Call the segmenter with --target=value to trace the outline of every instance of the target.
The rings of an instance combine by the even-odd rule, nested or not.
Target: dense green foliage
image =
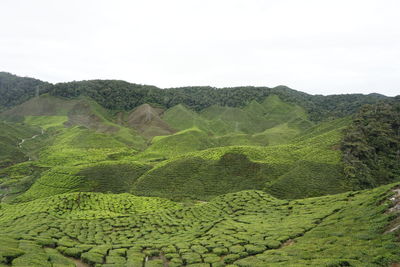
[[[170,108],[182,103],[194,110],[200,111],[213,105],[235,107],[244,107],[252,101],[262,102],[268,95],[277,95],[284,101],[297,104],[305,108],[310,115],[311,120],[318,121],[328,118],[334,118],[346,116],[356,112],[358,108],[365,104],[373,104],[386,97],[376,94],[365,95],[357,94],[324,96],[320,95],[309,95],[289,88],[285,86],[278,86],[273,88],[263,87],[243,87],[225,88],[203,87],[198,86],[177,88],[161,89],[154,86],[136,84],[115,80],[96,80],[51,84],[30,78],[23,78],[4,72],[0,72],[0,107],[11,107],[34,97],[38,88],[39,95],[48,92],[55,96],[72,98],[80,96],[89,96],[104,107],[108,109],[119,110],[130,110],[146,103],[154,104],[166,108]]]
[[[39,80],[31,78],[21,77],[4,72],[0,72],[0,111],[5,108],[11,107],[19,104],[24,102],[33,97],[38,93],[41,94],[49,91],[51,84],[43,82]]]
[[[351,188],[343,176],[339,150],[334,148],[341,140],[341,132],[349,120],[343,119],[330,121],[313,126],[306,112],[302,107],[284,102],[277,96],[270,96],[260,103],[254,101],[242,109],[238,108],[212,106],[199,113],[178,105],[162,113],[161,117],[157,117],[159,112],[148,105],[138,112],[129,114],[127,121],[122,115],[117,117],[88,98],[69,100],[43,95],[3,113],[6,118],[20,116],[26,123],[43,129],[46,146],[39,151],[38,158],[31,166],[34,170],[44,170],[33,175],[16,175],[13,168],[4,170],[1,182],[6,189],[7,201],[26,201],[62,193],[87,191],[120,193],[133,192],[140,195],[164,197],[177,200],[193,199],[206,200],[225,193],[249,189],[264,190],[279,198],[299,198],[342,192]],[[174,134],[154,137],[145,150],[144,139],[130,127],[129,121],[137,126],[156,125],[162,126],[161,119],[180,131]],[[160,120],[154,124],[151,118]],[[30,147],[30,143],[26,141],[25,146]]]
[[[350,188],[343,176],[340,151],[334,147],[340,142],[342,136],[341,131],[348,123],[349,119],[342,119],[324,123],[307,130],[304,137],[301,136],[289,143],[271,146],[219,146],[199,151],[195,151],[195,135],[189,135],[192,131],[186,132],[186,136],[182,138],[183,142],[190,140],[186,146],[187,152],[194,151],[180,156],[172,155],[173,145],[166,146],[165,150],[158,146],[158,151],[150,153],[146,151],[135,156],[136,159],[145,160],[162,160],[168,158],[140,177],[134,187],[133,193],[148,196],[158,196],[177,199],[190,198],[206,200],[215,196],[225,193],[248,189],[254,189],[265,190],[275,196],[282,198],[293,198],[315,196],[330,193],[342,192]],[[154,143],[169,145],[162,140],[174,141],[168,136]],[[179,151],[180,143],[176,145]],[[211,144],[204,142],[204,145]],[[149,146],[150,150],[154,145]]]
[[[369,188],[388,183],[398,180],[400,176],[400,98],[396,97],[393,101],[380,103],[375,105],[366,105],[355,115],[351,125],[346,131],[341,147],[343,151],[346,174],[353,183],[355,188]]]
[[[127,194],[74,193],[55,196],[15,205],[0,204],[0,243],[8,245],[0,247],[0,262],[6,265],[51,266],[56,259],[70,267],[68,260],[58,253],[98,266],[222,266],[233,264],[240,267],[253,266],[383,266],[400,261],[397,238],[398,230],[394,230],[398,223],[392,220],[397,214],[388,211],[391,206],[399,204],[390,200],[394,184],[369,191],[344,193],[344,194],[301,200],[287,201],[276,199],[261,191],[245,191],[220,196],[207,203],[201,203],[188,207],[164,199],[137,197]]]

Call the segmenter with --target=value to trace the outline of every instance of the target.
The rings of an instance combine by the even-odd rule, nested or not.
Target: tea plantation
[[[372,190],[346,193],[302,200],[279,200],[261,191],[248,190],[219,196],[208,202],[200,202],[189,206],[159,198],[138,197],[128,194],[76,193],[63,194],[14,205],[2,204],[0,211],[0,242],[7,245],[0,248],[1,261],[3,265],[22,266],[73,266],[70,257],[95,266],[290,266],[382,266],[400,260],[399,249],[397,241],[398,222],[392,220],[398,215],[389,209],[397,203],[399,195],[391,199],[398,185],[389,185]]]
[[[400,179],[396,178],[398,158],[398,130],[389,128],[400,125],[395,115],[385,121],[378,120],[368,107],[358,116],[336,116],[334,108],[328,107],[329,112],[321,112],[320,102],[313,102],[302,92],[291,96],[290,89],[272,90],[278,92],[240,100],[236,93],[256,94],[255,88],[239,90],[202,88],[214,93],[218,100],[207,102],[198,94],[192,102],[186,95],[197,92],[194,88],[165,90],[162,100],[152,95],[156,90],[137,85],[130,92],[126,87],[127,100],[118,96],[118,106],[103,102],[113,93],[96,86],[104,82],[88,81],[82,89],[78,83],[47,86],[42,95],[8,106],[0,115],[0,266],[39,267],[43,266],[168,267],[180,266],[207,267],[224,266],[237,267],[292,266],[399,266],[400,204]],[[364,167],[368,163],[369,175],[379,172],[391,178],[379,183],[380,187],[361,187]],[[352,115],[344,106],[346,102],[332,105],[338,109],[337,114]],[[399,110],[389,102],[384,102],[381,111]],[[360,131],[372,141],[366,146],[362,141]],[[222,102],[221,92],[234,96]],[[373,146],[382,143],[386,146],[384,152]],[[386,135],[373,136],[378,132]]]

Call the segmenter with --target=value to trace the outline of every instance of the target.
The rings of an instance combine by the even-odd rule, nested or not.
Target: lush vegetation
[[[0,90],[6,90],[7,105],[0,101],[0,108],[9,107],[0,113],[0,266],[191,266],[196,267],[232,266],[397,266],[400,262],[398,237],[400,233],[400,162],[400,99],[373,95],[313,96],[284,87],[268,88],[245,87],[231,88],[192,87],[164,89],[118,81],[85,81],[52,85],[3,73],[0,77]],[[352,191],[373,187],[365,191]]]
[[[51,84],[35,79],[25,77],[21,77],[4,72],[0,72],[0,110],[14,106],[24,102],[33,97],[37,94],[41,94],[49,91]]]
[[[341,131],[349,120],[341,119],[320,125],[307,132],[307,138],[301,139],[285,144],[270,146],[235,146],[219,147],[188,153],[162,162],[139,178],[132,192],[142,195],[164,197],[177,199],[190,198],[206,200],[221,194],[248,189],[255,189],[264,190],[280,198],[293,198],[315,196],[328,193],[337,193],[350,189],[342,173],[341,155],[339,149],[331,149],[341,141]],[[166,158],[169,154],[159,150],[158,154],[149,154],[145,152],[135,157],[143,160],[143,154],[147,157],[153,156],[155,160],[162,155]],[[331,125],[336,125],[332,130]],[[194,147],[188,146],[188,150]]]
[[[352,182],[355,189],[364,188],[369,188],[395,181],[400,177],[400,98],[396,97],[393,101],[380,103],[375,105],[366,105],[355,115],[351,125],[346,131],[342,144],[345,165],[345,171],[346,175]]]
[[[0,242],[8,245],[0,247],[0,260],[4,265],[23,266],[70,266],[71,262],[61,255],[72,257],[97,266],[184,266],[252,266],[384,266],[399,261],[396,224],[391,224],[395,214],[387,211],[398,202],[391,200],[394,184],[370,191],[345,193],[338,195],[290,201],[280,200],[260,191],[245,191],[220,196],[207,203],[199,203],[189,207],[163,199],[138,197],[127,194],[76,193],[64,194],[16,205],[1,204],[0,213]]]
[[[76,97],[82,95],[89,96],[108,109],[129,110],[146,103],[155,104],[167,108],[173,107],[179,104],[183,104],[197,111],[202,110],[213,105],[235,107],[244,107],[254,100],[260,102],[270,95],[277,95],[284,101],[297,104],[306,109],[310,114],[311,119],[316,121],[332,117],[342,117],[354,113],[361,105],[369,103],[374,103],[386,97],[377,94],[365,95],[357,94],[324,96],[320,95],[314,96],[303,93],[289,88],[285,86],[280,86],[272,88],[264,87],[243,87],[225,88],[203,87],[189,87],[162,89],[152,86],[132,84],[123,81],[105,80],[93,80],[89,81],[75,82],[55,84],[50,93],[56,96],[69,97]]]
[[[29,157],[24,149],[22,149],[23,143],[26,140],[31,138],[40,134],[40,128],[34,127],[24,124],[17,123],[5,122],[0,121],[0,168],[8,166],[19,162],[26,161]]]
[[[225,88],[203,87],[189,87],[161,89],[154,86],[134,84],[116,80],[96,80],[51,84],[30,78],[23,78],[3,72],[0,75],[0,93],[2,97],[0,101],[0,107],[10,107],[23,102],[35,96],[38,88],[40,94],[48,92],[55,96],[73,98],[80,96],[87,96],[93,99],[107,109],[118,110],[130,110],[143,104],[147,103],[166,108],[170,108],[182,103],[194,110],[199,111],[214,105],[234,107],[244,107],[252,101],[262,102],[268,95],[277,95],[284,101],[302,106],[310,115],[310,120],[317,121],[329,118],[335,118],[350,115],[363,105],[376,103],[386,97],[376,94],[365,95],[357,94],[324,96],[320,95],[309,95],[289,88],[285,86],[278,86],[273,88],[263,87],[243,87]]]

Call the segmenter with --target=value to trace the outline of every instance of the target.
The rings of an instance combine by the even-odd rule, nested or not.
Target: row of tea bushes
[[[390,206],[391,185],[364,192],[353,192],[323,197],[289,201],[276,199],[261,191],[245,191],[223,195],[209,202],[186,206],[162,199],[154,198],[145,198],[124,194],[116,195],[92,193],[80,193],[66,194],[15,205],[2,205],[0,211],[0,233],[10,235],[16,240],[11,256],[3,253],[3,263],[8,264],[31,259],[33,263],[36,258],[29,252],[21,252],[20,244],[26,242],[35,246],[33,250],[53,247],[58,253],[98,266],[223,266],[232,264],[236,266],[287,266],[295,262],[301,266],[337,263],[341,261],[358,266],[363,262],[373,264],[392,262],[399,259],[396,232],[383,234],[388,225],[396,216],[386,212]],[[48,255],[45,249],[41,255]]]

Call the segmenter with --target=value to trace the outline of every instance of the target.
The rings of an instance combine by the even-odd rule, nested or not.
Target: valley
[[[395,266],[400,263],[399,236],[398,189],[400,185],[400,104],[398,97],[392,98],[376,95],[311,96],[282,86],[274,88],[203,88],[195,87],[163,89],[117,81],[84,81],[51,85],[33,79],[34,88],[40,88],[40,95],[25,93],[30,87],[17,91],[9,101],[0,100],[0,266],[213,266]]]

